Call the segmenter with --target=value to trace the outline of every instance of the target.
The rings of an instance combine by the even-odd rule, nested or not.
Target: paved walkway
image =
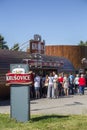
[[[61,97],[57,99],[51,99],[43,98],[45,99],[32,100],[30,103],[30,113],[33,114],[66,114],[64,115],[69,114],[87,114],[87,92],[84,93],[86,94],[81,96],[79,95],[71,95],[67,97]],[[9,101],[0,101],[0,113],[10,113],[10,105]]]
[[[72,96],[66,97],[62,97],[58,99],[42,99],[34,101],[31,101],[31,113],[34,114],[40,114],[38,113],[43,114],[66,114],[64,115],[69,114],[87,114],[87,95],[82,96],[76,95]]]

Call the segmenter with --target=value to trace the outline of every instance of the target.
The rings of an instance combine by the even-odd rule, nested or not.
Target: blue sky
[[[75,45],[79,43],[80,41],[81,40],[86,41],[87,39],[87,0],[0,0],[0,33],[3,37],[4,35],[5,41],[6,41],[8,46],[11,47],[16,43],[20,43],[21,44],[31,39],[32,39],[34,34],[39,34],[42,36],[42,40],[45,40],[47,46],[48,45]]]

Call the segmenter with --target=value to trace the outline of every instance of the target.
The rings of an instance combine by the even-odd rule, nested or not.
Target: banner
[[[33,81],[32,76],[33,75],[28,73],[22,74],[17,74],[11,73],[7,73],[6,76],[6,83],[7,85],[14,84],[27,84],[27,85],[32,83]]]

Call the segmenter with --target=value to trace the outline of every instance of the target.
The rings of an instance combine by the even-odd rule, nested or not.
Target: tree
[[[19,44],[17,43],[15,44],[14,45],[11,49],[12,50],[18,51],[19,49]]]
[[[79,44],[80,46],[84,46],[84,42],[81,40]]]
[[[85,42],[83,42],[82,39],[78,45],[81,46],[87,46],[87,41]]]
[[[87,40],[85,43],[86,47],[87,45]]]
[[[8,45],[7,47],[5,40],[4,42],[4,38],[1,34],[0,36],[0,48],[3,49],[9,49]]]

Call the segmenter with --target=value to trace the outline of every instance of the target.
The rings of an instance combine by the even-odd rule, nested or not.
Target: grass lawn
[[[21,123],[23,122],[18,122],[15,120],[10,118],[9,114],[0,114],[0,130],[87,130],[87,115],[66,115],[68,116],[60,115],[39,115],[37,116],[38,115],[31,116],[31,119],[27,122]]]

